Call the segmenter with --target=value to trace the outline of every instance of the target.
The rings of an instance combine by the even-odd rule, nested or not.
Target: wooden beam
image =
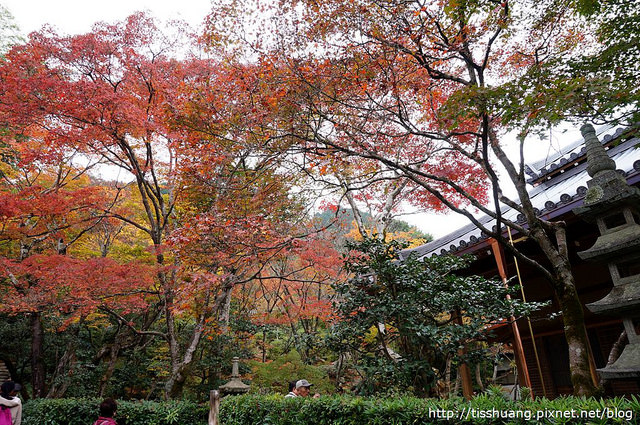
[[[473,387],[473,382],[471,372],[469,367],[466,363],[462,363],[458,370],[461,378],[462,384],[463,395],[466,400],[471,400],[474,394]],[[451,314],[453,314],[455,323],[462,325],[463,323],[462,316],[460,311],[455,311]],[[464,356],[466,353],[466,347],[459,350],[459,355]]]
[[[529,388],[532,398],[535,396],[531,383],[529,373],[523,348],[522,341],[517,323],[515,317],[511,316],[509,320],[512,331],[514,343],[513,343],[516,366],[518,375],[521,379],[523,385]],[[499,274],[505,287],[507,287],[507,280],[506,265],[504,257],[504,252],[502,247],[495,239],[491,239],[490,243],[494,256]],[[535,345],[535,339],[531,342]],[[506,298],[510,299],[509,294]],[[544,381],[542,381],[542,385],[544,386]]]

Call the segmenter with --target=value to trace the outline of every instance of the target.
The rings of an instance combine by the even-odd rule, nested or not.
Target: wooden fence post
[[[220,425],[218,417],[219,417],[220,395],[219,390],[210,390],[210,407],[208,421],[208,425]]]

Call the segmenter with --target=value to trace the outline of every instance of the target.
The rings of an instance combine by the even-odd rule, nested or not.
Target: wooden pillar
[[[473,389],[473,385],[471,372],[469,367],[465,362],[459,367],[459,372],[461,376],[463,395],[466,400],[471,400],[474,394]]]
[[[210,390],[210,407],[208,421],[208,425],[219,425],[219,414],[220,396],[220,392],[217,390]]]
[[[473,396],[473,384],[471,372],[469,367],[466,363],[462,363],[459,367],[459,373],[461,378],[462,384],[463,395],[466,400],[471,400]],[[459,311],[453,312],[455,323],[462,325],[463,323],[462,316]],[[464,355],[466,353],[466,349],[462,348],[459,352],[460,355]]]
[[[534,397],[533,389],[531,383],[521,338],[518,326],[514,317],[512,315],[509,319],[512,331],[514,344],[514,351],[516,366],[518,374],[522,381],[522,384],[531,390],[531,396]],[[503,249],[495,239],[491,239],[491,247],[494,254],[498,272],[505,286],[507,286],[507,280],[506,267]],[[535,341],[532,336],[532,343],[535,344]],[[506,296],[510,299],[509,295]]]

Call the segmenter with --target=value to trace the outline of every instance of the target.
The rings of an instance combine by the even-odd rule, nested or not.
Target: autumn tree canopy
[[[28,356],[34,396],[63,396],[69,388],[64,379],[81,370],[92,378],[100,395],[106,395],[114,377],[125,376],[130,396],[179,397],[185,389],[214,385],[223,379],[219,361],[254,344],[262,361],[297,347],[301,361],[312,362],[324,358],[321,340],[334,318],[332,284],[346,276],[331,226],[339,217],[323,222],[313,216],[322,208],[348,207],[354,232],[340,238],[379,236],[375,244],[400,235],[393,227],[395,217],[407,205],[423,210],[457,211],[547,278],[561,306],[570,353],[572,380],[576,394],[591,394],[587,338],[569,261],[564,226],[538,216],[527,193],[524,148],[540,130],[564,120],[594,120],[605,123],[629,122],[637,119],[637,13],[622,0],[536,1],[296,0],[264,5],[239,0],[214,7],[204,34],[195,34],[184,24],[161,25],[143,13],[116,24],[98,23],[86,34],[65,37],[46,27],[21,44],[16,38],[0,63],[0,313],[14,321],[27,316],[32,339]],[[546,260],[543,264],[508,244],[502,231],[507,227],[536,243]],[[46,366],[46,336],[65,339],[63,353]],[[525,223],[506,219],[501,213],[506,206],[518,211]],[[119,371],[124,357],[142,372]],[[487,226],[477,219],[476,211],[494,218]],[[92,354],[81,353],[78,341],[88,341]],[[424,389],[434,383],[425,374]],[[618,14],[626,25],[617,30]]]
[[[8,295],[17,295],[19,278],[48,279],[53,296],[67,290],[80,301],[65,300],[67,310],[79,302],[86,313],[99,308],[112,320],[135,336],[133,345],[155,338],[166,344],[170,368],[164,385],[167,398],[179,395],[191,373],[189,369],[205,335],[215,334],[228,325],[233,289],[262,277],[269,263],[293,255],[315,229],[308,227],[304,198],[297,199],[289,191],[297,183],[278,158],[277,147],[265,145],[260,129],[280,89],[264,85],[262,68],[188,53],[193,45],[181,26],[162,29],[146,15],[138,14],[119,24],[97,24],[91,33],[63,37],[48,29],[32,34],[28,42],[12,49],[0,67],[1,90],[0,114],[7,130],[3,135],[6,145],[25,150],[13,165],[18,176],[6,175],[8,204],[2,210],[6,231],[36,237],[44,233],[41,215],[63,227],[72,220],[87,223],[82,242],[101,237],[100,258],[49,257],[45,263],[40,257],[18,258],[18,263],[3,260],[5,282],[16,287]],[[140,279],[145,301],[136,321],[126,315],[132,311],[113,308],[106,302],[87,302],[88,296],[63,281],[63,276],[75,276],[76,282],[93,291],[110,282],[109,291],[119,292],[121,282],[133,289]],[[149,263],[147,272],[119,270],[108,249],[114,238],[125,237],[117,223],[127,227],[150,255],[140,252],[140,259]],[[42,155],[59,174],[51,174],[53,190],[27,176],[29,164],[38,164]],[[87,173],[92,167],[100,174],[114,169],[118,179],[102,188],[92,185]],[[116,343],[111,350],[115,360],[125,340]],[[186,337],[179,324],[185,319],[191,323]],[[33,293],[43,298],[47,288],[40,285]],[[27,266],[39,267],[40,275],[23,271]],[[64,260],[69,273],[56,273]],[[21,172],[29,187],[18,187]],[[101,273],[88,277],[80,268]],[[58,237],[60,229],[45,229]],[[67,182],[75,180],[76,193]],[[20,211],[29,207],[38,214]],[[42,302],[51,306],[51,297]],[[285,273],[294,281],[290,269]],[[75,161],[63,162],[72,155]]]
[[[320,163],[370,161],[397,173],[397,179],[408,179],[415,188],[411,199],[422,208],[447,208],[464,215],[486,234],[503,243],[508,251],[546,276],[562,307],[566,334],[569,345],[572,381],[577,394],[591,394],[594,390],[582,312],[569,263],[564,226],[539,217],[529,199],[525,174],[524,146],[539,129],[566,119],[596,118],[610,120],[625,114],[625,106],[634,103],[620,91],[618,104],[589,94],[590,87],[612,86],[611,69],[590,68],[590,74],[580,74],[576,65],[588,55],[602,51],[594,20],[584,19],[580,12],[604,17],[599,27],[602,32],[611,21],[588,6],[599,2],[517,1],[426,1],[325,1],[280,1],[276,23],[267,36],[243,41],[289,75],[290,86],[303,88],[286,98],[296,106],[296,127],[281,128],[282,134],[291,137],[293,147],[314,155]],[[512,247],[503,235],[505,226],[535,241],[549,263],[544,265]],[[504,207],[512,208],[524,218],[524,225],[501,215]],[[477,219],[476,210],[495,219],[487,226]],[[507,142],[516,136],[516,146]]]

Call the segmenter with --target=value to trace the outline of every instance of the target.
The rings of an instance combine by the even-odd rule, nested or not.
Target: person
[[[289,381],[289,391],[285,398],[293,398],[298,397],[296,386],[297,381],[295,380],[293,381]]]
[[[295,386],[284,398],[304,397],[308,397],[310,394],[310,388],[313,384],[309,383],[306,379],[303,379],[296,381]],[[319,397],[319,394],[315,394],[314,397],[315,398]]]
[[[296,397],[297,395],[295,391],[295,388],[297,380],[292,380],[294,381],[289,381],[288,386],[288,393],[285,397],[285,398],[289,398]]]
[[[20,425],[22,417],[22,400],[16,395],[22,389],[21,385],[11,381],[6,381],[0,387],[0,403],[1,409],[0,414],[5,414],[6,409],[8,409],[10,413],[12,425]]]
[[[100,404],[99,409],[100,415],[93,425],[117,425],[114,417],[117,410],[117,405],[116,401],[110,398],[107,398]]]

